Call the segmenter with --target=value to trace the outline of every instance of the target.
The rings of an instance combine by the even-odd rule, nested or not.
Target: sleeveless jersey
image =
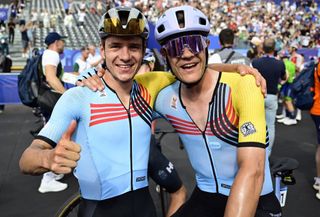
[[[237,149],[240,147],[258,147],[265,148],[267,143],[267,136],[264,106],[264,100],[260,90],[256,85],[253,76],[243,76],[233,73],[221,73],[217,84],[215,88],[212,100],[209,105],[209,110],[206,130],[203,132],[198,128],[191,118],[182,102],[180,92],[180,82],[178,81],[163,89],[158,95],[155,106],[156,111],[158,112],[171,123],[178,133],[183,143],[189,157],[192,166],[195,172],[197,185],[202,191],[213,193],[220,193],[228,196],[232,185],[238,170],[237,157]],[[262,192],[262,196],[273,191],[268,159],[268,155],[266,152],[265,171],[265,177]]]
[[[115,91],[106,85],[103,92],[94,92],[87,88],[77,87],[70,89],[64,93],[57,103],[49,121],[41,131],[37,138],[46,141],[54,147],[73,119],[77,121],[77,129],[73,136],[73,140],[81,146],[80,159],[74,173],[78,180],[82,197],[86,199],[97,200],[102,200],[110,198],[138,189],[148,186],[147,170],[151,131],[151,126],[153,106],[157,93],[164,87],[173,82],[174,78],[170,73],[149,73],[137,76],[134,81],[130,95],[130,108],[127,110],[120,101]]]

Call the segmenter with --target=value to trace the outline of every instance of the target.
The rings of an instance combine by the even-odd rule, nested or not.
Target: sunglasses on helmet
[[[169,56],[173,58],[176,57],[181,57],[183,54],[184,49],[187,48],[195,55],[199,53],[204,50],[207,46],[206,42],[205,37],[204,37],[200,35],[186,35],[188,36],[183,36],[170,40],[162,46],[167,52]]]
[[[117,35],[140,35],[145,32],[144,31],[145,27],[145,23],[143,19],[131,19],[126,25],[122,25],[121,22],[121,20],[117,18],[106,18],[104,21],[104,30],[103,30],[105,33]]]

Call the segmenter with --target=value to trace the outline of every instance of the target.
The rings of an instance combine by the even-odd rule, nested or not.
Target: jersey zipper
[[[209,146],[208,145],[207,139],[206,138],[205,131],[203,131],[202,134],[203,140],[204,138],[206,148],[210,159],[210,163],[211,165],[212,171],[216,186],[216,193],[219,193],[218,183],[216,174],[212,158]]]
[[[131,191],[133,191],[133,167],[132,152],[133,152],[132,147],[132,122],[130,112],[130,106],[129,104],[129,109],[127,109],[128,118],[129,122],[130,136],[130,165],[131,181]]]

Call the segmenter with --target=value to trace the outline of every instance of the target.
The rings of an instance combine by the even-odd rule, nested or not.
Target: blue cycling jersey
[[[97,200],[102,200],[114,197],[125,193],[148,186],[147,171],[150,139],[151,133],[152,109],[155,98],[160,89],[173,82],[173,77],[167,73],[149,73],[148,75],[136,78],[133,84],[130,97],[130,108],[126,109],[122,104],[118,97],[116,92],[106,85],[104,92],[94,92],[87,88],[76,87],[71,89],[64,93],[57,103],[49,121],[41,131],[37,138],[46,141],[54,147],[73,119],[78,121],[78,126],[73,139],[81,146],[80,159],[74,173],[79,182],[82,197],[86,199]]]
[[[238,148],[245,147],[257,147],[266,148],[267,137],[263,97],[252,76],[242,76],[232,73],[221,73],[220,77],[215,89],[212,100],[209,105],[209,110],[206,130],[202,131],[198,128],[187,111],[181,99],[180,90],[180,82],[178,81],[161,90],[156,100],[155,109],[160,113],[171,123],[178,133],[184,145],[191,163],[196,175],[197,186],[203,191],[213,193],[220,193],[228,196],[238,170],[237,155]],[[268,155],[266,152],[265,171],[265,178],[261,195],[267,194],[273,191],[272,183],[268,159]]]

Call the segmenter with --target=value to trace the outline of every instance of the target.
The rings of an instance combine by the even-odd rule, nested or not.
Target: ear
[[[103,40],[100,44],[100,54],[103,59],[105,59],[105,49],[102,43],[104,42]]]

